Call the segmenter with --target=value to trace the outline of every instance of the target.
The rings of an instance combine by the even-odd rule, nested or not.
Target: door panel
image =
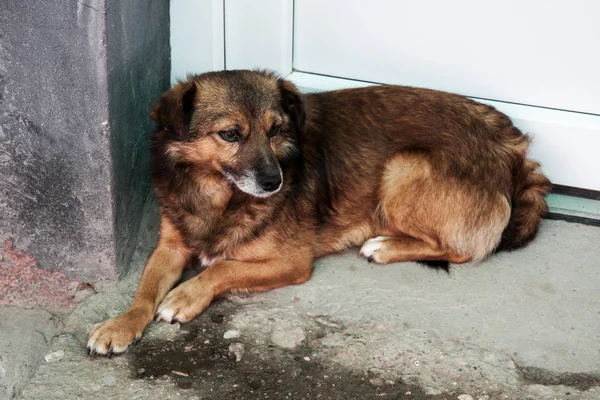
[[[600,38],[600,2],[588,0],[513,0],[493,1],[465,0],[446,1],[442,0],[407,1],[371,0],[296,0],[294,18],[294,70],[366,81],[430,87],[480,98],[589,113],[600,114],[600,51],[597,43]]]
[[[531,158],[541,162],[543,172],[556,184],[600,191],[600,159],[597,155],[600,148],[600,116],[521,105],[478,99],[474,99],[491,105],[509,116],[518,128],[532,136],[533,140],[529,154]],[[339,89],[365,86],[370,84],[358,81],[327,77],[311,74],[294,72],[288,78],[297,85],[302,92],[308,92]]]

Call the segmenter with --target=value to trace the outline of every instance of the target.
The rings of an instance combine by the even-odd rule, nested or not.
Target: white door
[[[599,25],[600,3],[593,0],[508,0],[496,1],[458,0],[424,0],[420,2],[401,0],[212,0],[212,12],[222,12],[215,23],[217,27],[224,25],[223,42],[215,41],[209,52],[219,58],[221,49],[226,69],[263,67],[276,70],[306,90],[321,90],[378,83],[419,86],[459,93],[493,105],[510,116],[518,127],[535,137],[530,156],[541,161],[544,170],[555,184],[600,191],[600,72]],[[172,0],[176,3],[192,0]]]
[[[595,114],[600,114],[600,23],[600,2],[592,0],[513,0],[482,1],[478,0],[423,0],[419,1],[359,0],[296,0],[294,28],[294,70],[373,82],[432,87],[473,97]]]

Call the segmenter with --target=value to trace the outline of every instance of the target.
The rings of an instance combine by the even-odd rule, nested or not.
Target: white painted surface
[[[294,70],[367,81],[429,87],[481,98],[583,112],[600,114],[600,22],[600,2],[592,0],[508,0],[496,1],[464,0],[425,0],[421,1],[395,0],[295,0],[294,43]]]
[[[541,162],[543,170],[554,184],[558,184],[594,190],[600,190],[600,159],[597,155],[600,145],[600,116],[563,111],[484,100],[473,99],[489,104],[508,115],[519,129],[535,138],[530,148],[530,157]],[[369,83],[295,72],[287,78],[293,82],[304,92],[316,91],[365,86]]]
[[[264,68],[273,70],[285,76],[292,72],[292,40],[293,18],[293,0],[225,0],[225,18],[226,66],[227,70],[238,69],[249,69]]]
[[[200,73],[224,69],[224,49],[223,0],[171,0],[170,10],[171,30],[171,82],[174,83],[178,79],[184,79],[188,73]]]
[[[600,2],[581,0],[562,2],[558,0],[508,0],[494,3],[471,0],[409,2],[405,0],[326,0],[171,0],[172,79],[183,78],[187,74],[223,69],[268,68],[286,76],[295,69],[314,73],[293,72],[289,78],[304,90],[328,90],[366,85],[361,80],[428,87],[467,95],[491,104],[510,116],[518,127],[535,136],[530,155],[541,161],[544,170],[554,183],[600,191],[600,158],[596,154],[600,147],[600,116],[581,113],[600,114],[600,53],[596,42],[600,35],[600,26],[595,20],[600,13]],[[541,107],[580,111],[580,113],[547,109]],[[314,74],[322,74],[351,79],[339,79]]]
[[[524,132],[530,134],[534,139],[530,147],[530,157],[541,162],[543,170],[553,183],[557,184],[594,190],[600,190],[600,158],[597,153],[600,148],[600,116],[584,114],[490,101],[478,100],[493,106],[510,117],[515,125]]]

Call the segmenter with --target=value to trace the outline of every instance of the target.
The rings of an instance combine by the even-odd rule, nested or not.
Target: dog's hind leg
[[[453,251],[443,249],[438,245],[414,238],[401,236],[379,236],[366,241],[359,252],[370,261],[382,264],[405,261],[436,261],[441,260],[453,263],[464,263],[469,261],[470,257],[460,255]]]
[[[381,223],[378,234],[390,236],[382,239],[372,239],[363,246],[365,251],[370,248],[377,249],[377,253],[372,256],[374,261],[386,263],[396,261],[447,261],[453,263],[463,263],[470,260],[478,262],[494,251],[500,241],[502,233],[506,226],[510,215],[510,206],[506,198],[501,192],[489,187],[484,187],[469,177],[458,177],[441,172],[440,160],[435,163],[430,162],[431,156],[414,152],[398,155],[386,165],[380,189],[380,203],[378,211]]]

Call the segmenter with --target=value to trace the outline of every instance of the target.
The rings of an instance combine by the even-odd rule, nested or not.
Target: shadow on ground
[[[426,395],[419,387],[407,385],[400,381],[384,380],[371,373],[324,366],[316,357],[321,352],[317,337],[323,335],[322,331],[308,331],[307,345],[291,350],[284,350],[272,345],[242,337],[228,340],[222,338],[227,329],[223,316],[232,315],[234,307],[226,301],[219,301],[211,310],[190,323],[181,327],[183,334],[174,340],[148,340],[133,348],[127,356],[130,363],[132,378],[152,381],[161,378],[169,380],[185,394],[208,395],[221,399],[246,399],[250,398],[273,399],[289,398],[294,399],[396,399],[400,398],[423,399],[442,399],[441,395]]]

